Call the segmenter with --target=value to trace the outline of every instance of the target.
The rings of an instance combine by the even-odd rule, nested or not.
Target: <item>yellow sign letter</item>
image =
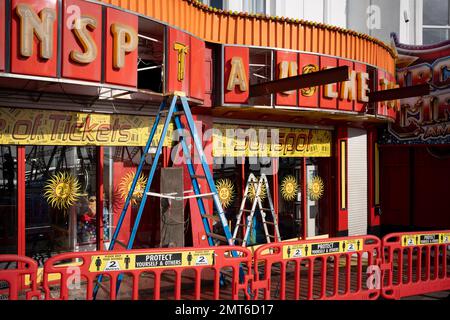
[[[174,48],[177,52],[178,56],[178,67],[177,80],[180,81],[184,80],[185,68],[185,58],[188,53],[188,48],[186,45],[176,42],[175,41]]]
[[[97,22],[94,18],[82,16],[82,17],[75,19],[73,31],[83,48],[83,52],[79,52],[74,50],[70,52],[70,57],[73,61],[84,64],[88,64],[92,62],[96,59],[98,52],[97,46],[94,40],[89,33],[88,27],[93,31],[97,26]]]
[[[137,48],[138,44],[138,36],[136,30],[135,30],[129,26],[117,23],[111,24],[111,30],[113,34],[113,67],[119,69],[124,67],[125,63],[125,56],[127,52],[132,52]]]
[[[20,18],[20,52],[22,56],[29,57],[33,55],[33,36],[36,35],[40,42],[40,57],[46,59],[52,58],[53,52],[53,27],[56,16],[56,10],[49,8],[45,8],[40,12],[40,16],[38,16],[30,5],[26,4],[18,4],[15,11]]]
[[[236,85],[239,85],[240,90],[244,92],[248,89],[247,83],[247,79],[246,74],[244,68],[243,62],[241,57],[233,57],[231,61],[231,69],[227,86],[227,90],[232,91]]]

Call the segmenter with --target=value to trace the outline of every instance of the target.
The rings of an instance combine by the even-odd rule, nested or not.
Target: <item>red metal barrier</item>
[[[449,250],[450,242],[450,230],[444,231],[423,232],[403,233],[395,233],[387,235],[383,239],[383,280],[382,297],[389,299],[399,299],[403,297],[448,290],[450,289],[450,271],[448,267],[450,260],[450,254]]]
[[[328,239],[272,243],[259,247],[254,254],[254,265],[255,279],[252,284],[253,293],[255,298],[272,299],[309,299],[378,299],[380,291],[376,284],[367,286],[367,268],[372,265],[376,269],[380,262],[381,242],[377,237],[371,236],[356,237],[334,238]]]
[[[0,281],[6,282],[8,286],[4,290],[10,300],[15,300],[24,299],[31,300],[35,298],[39,299],[41,295],[41,292],[37,290],[37,272],[38,266],[36,262],[31,258],[14,255],[0,255],[0,264],[7,269],[0,269]],[[25,276],[29,276],[29,286],[24,286]]]
[[[247,248],[226,246],[224,247],[190,248],[165,248],[122,251],[107,251],[66,253],[53,257],[46,261],[44,268],[43,285],[46,295],[46,299],[85,299],[90,300],[94,298],[93,294],[99,275],[103,277],[97,294],[96,299],[147,299],[151,297],[156,300],[163,299],[217,299],[221,298],[230,299],[249,298],[247,290],[249,276],[248,272],[251,268],[252,258],[251,253]],[[120,290],[116,292],[119,274],[125,275],[120,285]],[[53,276],[59,275],[56,284],[48,279],[49,274]],[[238,252],[240,256],[233,258],[230,254],[232,250]],[[58,264],[72,262],[74,266],[58,266]],[[243,274],[241,280],[239,274],[241,266]],[[81,284],[74,281],[81,278]],[[60,293],[51,292],[56,288]],[[173,290],[173,294],[166,293]]]

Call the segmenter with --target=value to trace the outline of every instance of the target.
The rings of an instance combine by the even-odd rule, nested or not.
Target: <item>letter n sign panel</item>
[[[102,42],[102,8],[100,5],[78,0],[64,0],[63,22],[62,27],[63,32],[62,51],[62,77],[97,82],[101,82]],[[107,53],[112,55],[112,52]]]
[[[5,40],[6,25],[5,14],[5,0],[0,0],[0,71],[4,71],[5,69],[5,49],[6,51]]]
[[[224,92],[224,103],[248,104],[249,88],[249,48],[237,47],[225,47],[224,50]]]
[[[11,33],[11,72],[15,73],[41,76],[56,77],[57,73],[57,67],[58,53],[57,49],[58,21],[58,15],[57,0],[47,0],[43,1],[29,0],[12,0],[11,5],[12,26]]]
[[[105,67],[106,77],[105,82],[112,84],[133,87],[137,87],[137,70],[138,50],[137,52],[138,40],[137,34],[138,26],[138,17],[112,8],[107,8],[106,29],[106,62]]]

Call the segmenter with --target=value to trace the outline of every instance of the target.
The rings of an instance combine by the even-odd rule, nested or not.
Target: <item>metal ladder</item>
[[[277,219],[274,209],[272,198],[270,192],[268,180],[265,174],[262,174],[258,180],[252,172],[248,178],[244,193],[233,234],[233,240],[240,240],[243,247],[246,247],[249,241],[250,232],[252,227],[255,212],[257,205],[260,212],[267,244],[268,243],[272,243],[271,239],[281,242],[281,239]],[[264,208],[262,205],[261,195],[263,184],[265,187],[270,208]],[[255,191],[255,196],[252,202],[251,209],[246,209],[245,206],[247,202],[249,191],[252,186]],[[245,234],[242,240],[237,238],[240,227],[246,226]],[[247,217],[247,224],[241,220],[244,212],[250,213]],[[273,225],[275,235],[271,235],[268,230],[268,225]],[[272,217],[272,221],[266,221],[266,215],[269,211]]]
[[[196,198],[197,204],[201,215],[204,228],[208,243],[211,247],[215,245],[214,239],[225,242],[229,245],[233,245],[232,236],[218,194],[212,175],[210,171],[187,99],[183,93],[176,92],[172,95],[165,97],[161,104],[139,164],[130,189],[109,246],[108,250],[113,250],[116,244],[120,244],[128,250],[132,249],[135,238],[148,196],[154,196],[177,200],[182,200],[192,198]],[[184,195],[152,193],[150,190],[163,146],[172,118],[174,119],[175,126],[179,133],[183,152],[192,184],[194,194],[186,196]],[[117,240],[120,231],[133,195],[138,179],[143,169],[145,161],[145,155],[148,154],[156,133],[159,123],[164,118],[164,126],[157,147],[156,153],[153,159],[146,186],[139,207],[130,237],[126,246]],[[188,146],[182,134],[183,126],[180,119],[183,114],[186,118],[189,130],[196,150],[200,159],[204,176],[200,176],[196,175],[193,163],[191,157],[191,145]],[[218,213],[218,218],[211,213],[207,213],[203,199],[206,197],[212,197],[216,209]],[[221,223],[224,235],[220,235],[212,232],[209,220],[215,220]],[[206,179],[209,189],[208,193],[201,193],[200,186],[197,179]],[[102,279],[102,275],[100,275],[94,290],[93,298],[95,299]],[[119,290],[120,284],[123,278],[123,274],[119,274],[117,281],[117,293]],[[237,251],[231,251],[232,257],[238,257]],[[181,105],[176,102],[181,101]]]

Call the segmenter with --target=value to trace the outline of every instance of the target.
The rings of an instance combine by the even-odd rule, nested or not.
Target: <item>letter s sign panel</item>
[[[78,0],[65,0],[63,8],[63,21],[62,26],[63,30],[62,51],[62,77],[97,82],[101,82],[102,42],[102,8],[100,5]],[[111,51],[106,54],[112,54]]]
[[[58,56],[57,46],[58,26],[58,13],[57,0],[44,0],[40,1],[32,0],[12,0],[11,5],[12,28],[11,29],[11,72],[14,73],[39,76],[56,77]],[[39,33],[41,40],[39,40],[35,33]]]

